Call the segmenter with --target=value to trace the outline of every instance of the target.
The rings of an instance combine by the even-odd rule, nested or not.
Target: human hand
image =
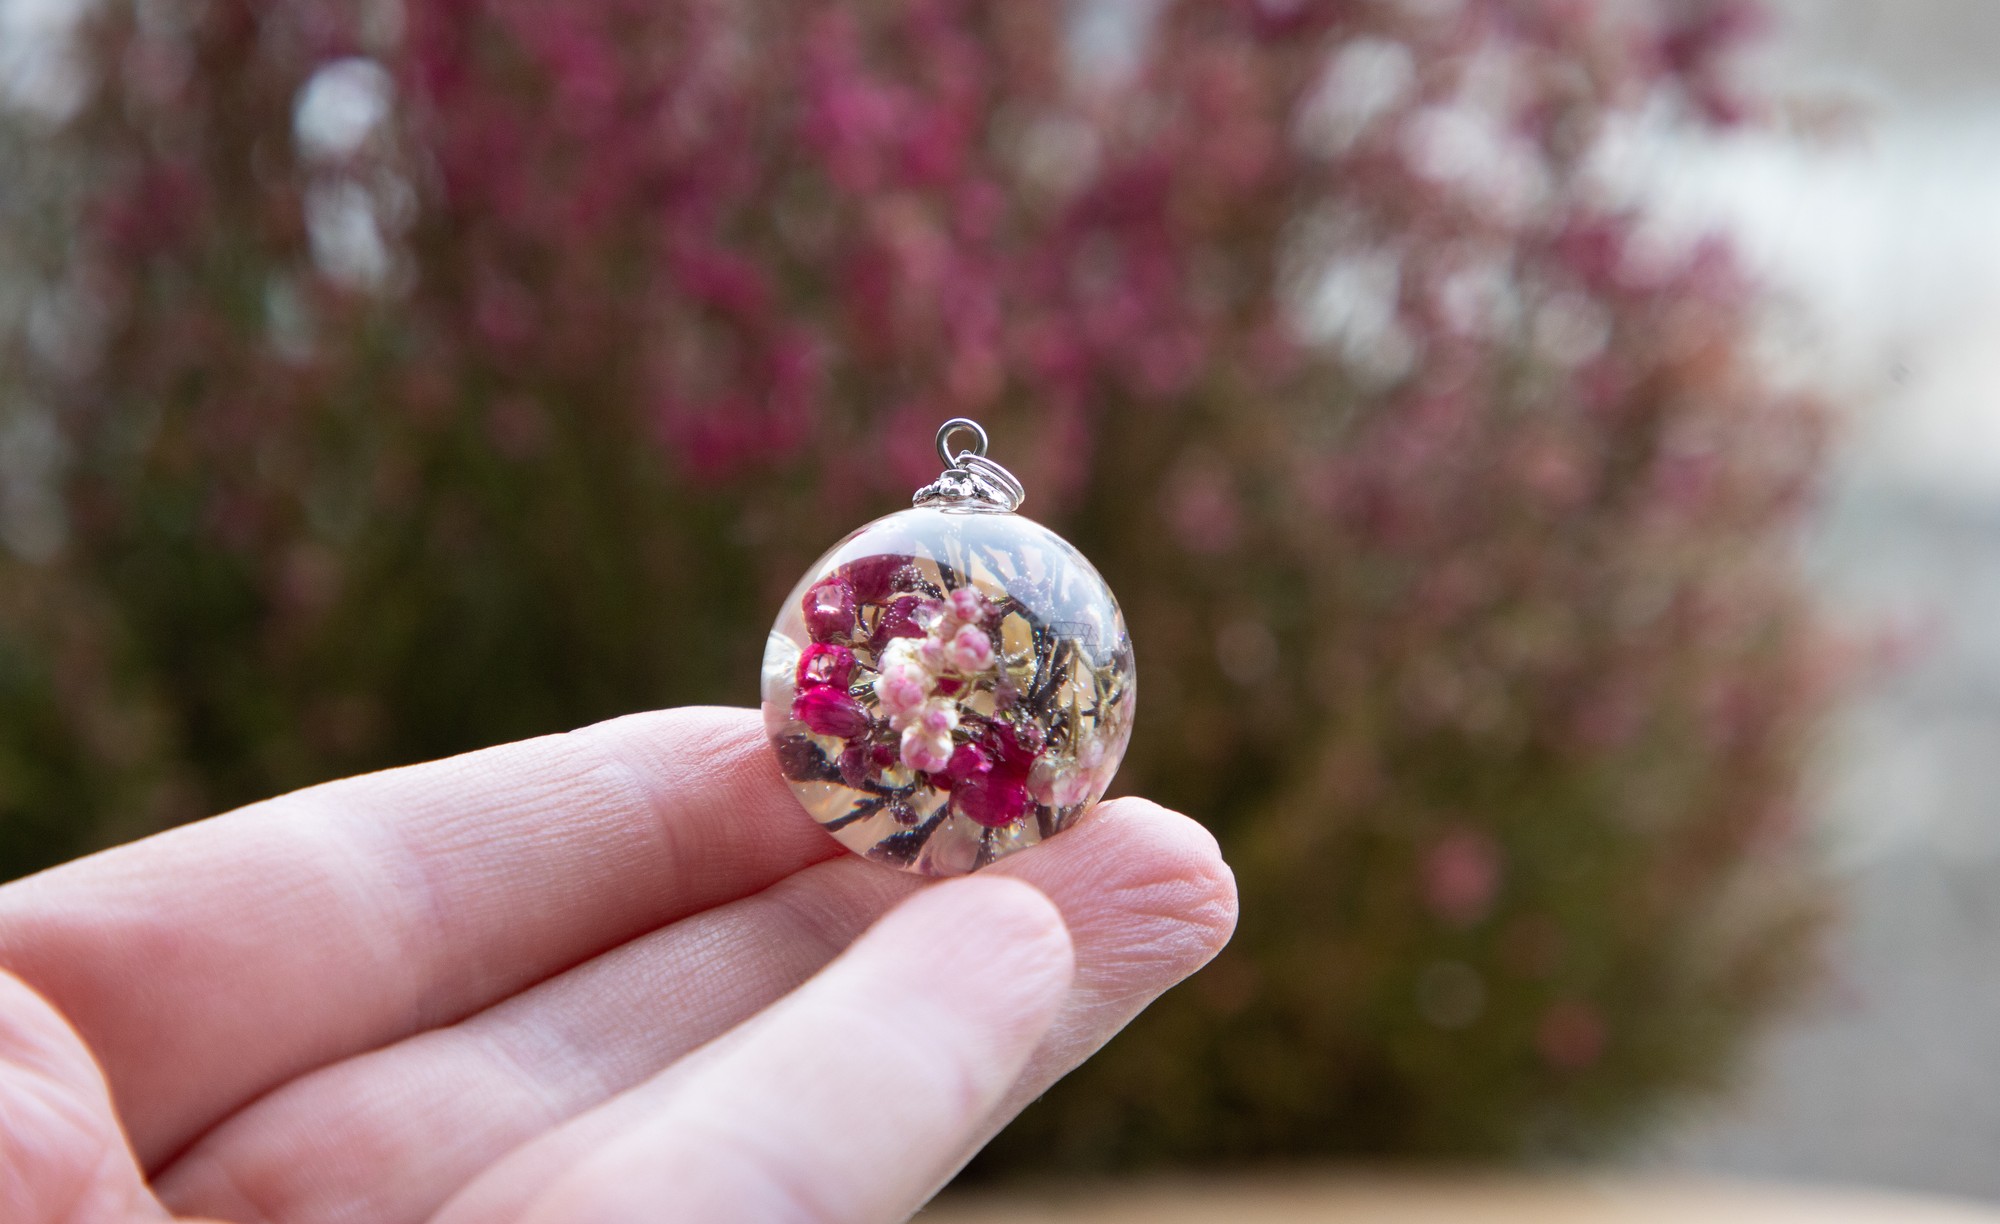
[[[751,711],[690,709],[632,716],[578,731],[312,788],[90,857],[0,889],[0,1221],[17,1224],[158,1219],[171,1213],[256,1222],[611,1224],[627,1220],[891,1222],[913,1211],[1009,1118],[1221,947],[1235,924],[1235,887],[1208,834],[1192,822],[1136,798],[1108,802],[1074,831],[967,878],[931,884],[844,854],[796,808]]]

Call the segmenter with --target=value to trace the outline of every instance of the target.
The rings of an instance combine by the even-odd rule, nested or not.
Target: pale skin
[[[316,787],[124,846],[0,888],[0,1220],[20,1224],[206,1219],[246,1224],[619,1224],[646,1221],[884,1224],[908,1217],[1007,1120],[1222,946],[1236,922],[1235,885],[1210,836],[1192,821],[1137,798],[1106,803],[1075,830],[964,879],[932,883],[849,856],[806,818],[779,777],[753,711],[690,709],[632,716],[574,732]]]

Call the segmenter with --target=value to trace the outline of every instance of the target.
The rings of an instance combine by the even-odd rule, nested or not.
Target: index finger
[[[156,1167],[233,1109],[302,1072],[463,1016],[650,929],[747,894],[840,851],[798,808],[774,766],[756,713],[742,710],[688,709],[630,716],[584,729],[315,787],[115,849],[0,888],[0,963],[62,1009],[100,1059],[142,1162]]]

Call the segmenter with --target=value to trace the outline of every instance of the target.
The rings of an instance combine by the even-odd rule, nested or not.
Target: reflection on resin
[[[1132,647],[1114,598],[1088,560],[1054,533],[1014,513],[921,507],[892,515],[851,534],[808,573],[782,610],[765,652],[762,696],[765,720],[784,774],[812,816],[853,850],[885,863],[930,875],[961,874],[1062,831],[1103,795],[1129,740],[1135,693]]]

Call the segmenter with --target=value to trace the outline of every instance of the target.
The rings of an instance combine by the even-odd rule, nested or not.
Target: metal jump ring
[[[941,462],[946,468],[965,467],[964,461],[967,456],[984,457],[987,453],[989,444],[988,435],[982,426],[969,418],[953,418],[941,425],[936,437],[936,451]],[[959,431],[969,431],[974,435],[975,443],[971,449],[955,456],[948,445],[950,438]]]
[[[973,474],[975,480],[982,482],[997,491],[999,500],[1010,510],[1018,508],[1025,498],[1025,487],[1015,475],[1002,465],[981,454],[965,453],[960,455],[959,466]]]
[[[918,491],[912,502],[917,505],[956,505],[979,504],[1010,512],[1018,508],[1025,498],[1025,489],[1020,480],[999,463],[986,457],[988,437],[982,426],[969,418],[954,418],[941,425],[936,438],[937,454],[946,471],[938,480]],[[961,431],[972,433],[974,447],[953,453],[949,441]]]

